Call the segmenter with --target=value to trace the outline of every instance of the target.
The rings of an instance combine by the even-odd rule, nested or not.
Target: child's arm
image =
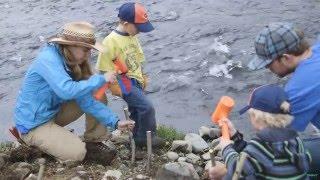
[[[225,179],[232,179],[232,178],[235,173],[237,166],[240,166],[240,172],[241,176],[247,179],[255,179],[255,172],[257,171],[252,163],[254,160],[248,156],[243,159],[243,163],[241,167],[241,163],[241,162],[238,160],[242,158],[240,157],[248,154],[246,153],[239,153],[235,151],[235,150],[230,143],[222,152],[222,156],[227,168],[227,174],[225,177]]]

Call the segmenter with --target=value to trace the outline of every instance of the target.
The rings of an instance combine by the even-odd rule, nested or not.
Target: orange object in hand
[[[115,69],[116,73],[123,74],[127,73],[128,71],[128,70],[127,66],[123,63],[121,61],[118,57],[114,62]],[[97,100],[102,100],[104,94],[107,89],[109,88],[110,82],[109,82],[107,83],[106,83],[101,87],[94,93],[94,98]]]
[[[227,96],[223,96],[220,100],[216,108],[211,117],[212,122],[216,124],[219,124],[219,121],[223,119],[228,117],[230,113],[233,108],[235,103],[233,99],[232,98]],[[226,139],[230,139],[229,128],[228,130],[228,126],[224,121],[221,128],[222,138]]]

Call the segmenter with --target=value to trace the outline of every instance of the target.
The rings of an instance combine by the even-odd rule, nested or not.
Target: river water
[[[251,134],[252,130],[246,115],[240,117],[236,112],[247,103],[248,93],[253,88],[268,83],[284,83],[287,79],[279,79],[266,70],[252,72],[247,67],[248,61],[254,57],[253,40],[257,33],[269,22],[286,21],[294,23],[305,30],[306,36],[311,39],[315,39],[320,31],[319,25],[320,0],[141,0],[149,12],[149,16],[156,29],[151,33],[139,35],[147,60],[145,70],[149,75],[151,81],[147,89],[148,95],[156,107],[157,119],[159,123],[175,127],[184,132],[196,132],[201,125],[210,125],[210,115],[214,109],[217,102],[222,95],[232,96],[236,101],[236,105],[231,115],[233,121],[239,129],[247,134]],[[64,23],[76,20],[85,20],[94,24],[97,28],[99,39],[104,37],[117,25],[117,8],[126,1],[107,0],[0,0],[0,95],[0,141],[11,139],[7,129],[13,124],[13,112],[17,94],[23,80],[24,74],[46,39],[56,33]],[[109,95],[110,107],[123,118],[123,114],[121,108],[124,102]],[[73,128],[79,133],[83,132],[84,120],[72,124],[69,128]],[[93,54],[92,63],[96,62],[96,54]]]

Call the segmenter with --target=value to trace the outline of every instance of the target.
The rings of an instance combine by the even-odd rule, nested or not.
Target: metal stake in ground
[[[129,138],[131,150],[131,163],[134,164],[135,160],[135,148],[136,150],[135,142],[133,138],[133,135],[131,131],[129,131]],[[129,115],[128,107],[124,106],[123,108],[126,120],[130,120]]]
[[[40,158],[38,163],[39,163],[40,166],[37,178],[37,180],[42,180],[43,178],[44,171],[45,167],[45,159],[44,158]]]
[[[148,157],[147,162],[147,169],[146,169],[148,173],[150,170],[151,161],[152,149],[152,142],[151,131],[146,131],[147,141],[147,153]]]
[[[214,150],[211,149],[209,150],[211,162],[212,167],[214,167],[216,165],[215,160],[215,155]]]

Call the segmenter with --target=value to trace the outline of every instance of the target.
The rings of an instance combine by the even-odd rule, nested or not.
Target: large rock
[[[214,149],[220,142],[221,136],[220,138],[214,139],[210,144],[210,148]]]
[[[178,160],[178,162],[186,162],[187,160],[187,158],[185,157],[179,157]]]
[[[33,166],[31,164],[24,162],[22,162],[18,164],[17,167],[18,168],[26,168],[30,170],[31,172],[33,170]]]
[[[203,140],[205,139],[202,139],[200,135],[192,133],[188,133],[187,135],[186,133],[185,140],[191,143],[192,147],[192,151],[196,153],[197,153],[207,150],[209,148],[208,144]]]
[[[157,173],[156,178],[158,180],[187,180],[200,179],[199,176],[193,166],[194,165],[184,162],[175,162],[173,163],[168,163],[164,165],[163,166]]]
[[[129,142],[129,134],[127,133],[123,133],[123,132],[119,130],[116,130],[112,132],[112,134],[111,141],[115,143],[116,144],[128,144]]]
[[[120,171],[116,170],[108,170],[104,175],[103,180],[108,180],[112,179],[113,180],[119,180],[121,178],[122,174]]]
[[[175,152],[170,151],[168,152],[167,153],[167,157],[170,159],[168,160],[175,161],[179,158],[179,155]]]
[[[199,156],[192,153],[188,154],[187,154],[186,158],[188,159],[186,161],[190,163],[195,164],[201,159]]]
[[[172,142],[172,145],[171,150],[174,151],[178,152],[191,153],[192,151],[192,146],[190,142],[182,140],[176,140]]]
[[[202,155],[201,156],[202,159],[206,161],[209,160],[210,160],[211,156],[210,158],[210,153],[208,152]]]
[[[218,128],[210,128],[205,126],[201,126],[199,129],[199,134],[203,139],[208,140],[212,140],[221,136],[221,130]]]

